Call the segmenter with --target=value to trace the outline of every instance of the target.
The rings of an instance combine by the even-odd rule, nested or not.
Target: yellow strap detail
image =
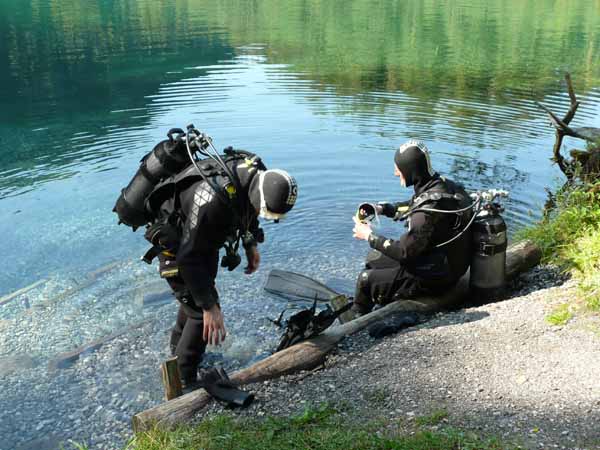
[[[174,268],[176,269],[172,269],[164,270],[160,272],[160,276],[164,278],[172,277],[173,276],[178,275],[179,271],[178,268]]]
[[[228,184],[225,189],[229,196],[231,197],[235,196],[236,192],[236,189],[234,185],[232,184]]]

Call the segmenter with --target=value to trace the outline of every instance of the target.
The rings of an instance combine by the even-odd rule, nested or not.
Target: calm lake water
[[[219,286],[230,327],[241,335],[252,335],[256,323],[239,318],[274,314],[282,304],[265,296],[260,288],[270,267],[306,273],[323,280],[354,277],[366,252],[365,244],[352,239],[352,213],[360,201],[402,199],[412,194],[391,175],[394,148],[409,138],[421,138],[430,145],[435,169],[473,189],[500,188],[512,191],[505,216],[512,232],[538,218],[546,196],[545,188],[558,186],[562,176],[549,159],[555,134],[534,102],[539,100],[561,115],[569,106],[563,76],[569,70],[582,105],[573,124],[600,127],[600,0],[502,0],[303,1],[99,0],[3,0],[0,6],[0,233],[4,238],[4,266],[0,273],[0,297],[44,279],[40,286],[7,307],[0,306],[0,357],[21,354],[24,346],[41,361],[152,314],[131,306],[135,288],[155,281],[155,270],[135,261],[146,248],[142,235],[117,224],[111,209],[120,191],[136,170],[139,160],[172,127],[193,123],[213,137],[218,148],[230,145],[259,153],[268,166],[288,169],[301,186],[297,206],[283,224],[267,224],[261,273],[249,278],[239,272],[219,276]],[[266,332],[269,338],[253,357],[261,356],[274,341],[276,332]],[[403,231],[393,224],[383,226],[390,235]],[[45,314],[27,313],[38,304],[43,305]],[[165,322],[169,325],[175,310],[171,304]],[[115,262],[99,276],[93,272]],[[566,141],[569,147],[582,146],[578,141]],[[167,343],[158,338],[155,348]]]
[[[95,267],[115,259],[131,257],[143,248],[142,238],[116,226],[111,209],[120,188],[127,183],[142,156],[172,127],[194,123],[212,136],[219,147],[232,145],[258,152],[271,167],[282,166],[297,176],[302,193],[296,210],[267,247],[274,258],[281,253],[280,242],[294,242],[294,254],[311,253],[326,246],[332,251],[353,246],[348,218],[360,200],[403,198],[411,193],[399,187],[390,167],[394,148],[409,137],[420,137],[430,144],[436,169],[473,189],[499,187],[513,192],[506,216],[513,231],[538,217],[547,186],[556,185],[559,174],[549,161],[553,134],[544,115],[532,103],[538,99],[560,113],[568,107],[562,73],[570,70],[583,105],[575,121],[597,126],[600,106],[600,1],[367,1],[148,1],[4,0],[0,6],[0,143],[0,231],[7,239],[4,251],[7,264],[0,274],[0,293],[6,293],[47,276]]]

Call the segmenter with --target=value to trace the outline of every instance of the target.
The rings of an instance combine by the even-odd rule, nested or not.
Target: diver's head
[[[394,175],[399,176],[403,186],[421,185],[428,181],[435,173],[432,168],[429,155],[429,151],[424,142],[417,140],[411,140],[401,145],[397,150],[394,157],[395,167]]]
[[[295,179],[285,171],[278,169],[269,169],[271,170],[261,171],[253,178],[249,191],[249,198],[251,203],[256,210],[259,216],[271,220],[278,220],[283,218],[293,207],[296,201],[298,188]]]

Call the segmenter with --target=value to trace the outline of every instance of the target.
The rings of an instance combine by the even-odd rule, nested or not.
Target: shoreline
[[[575,280],[566,280],[553,267],[543,266],[522,274],[514,284],[512,297],[499,302],[437,314],[432,320],[378,340],[372,339],[365,331],[345,339],[320,369],[246,386],[258,399],[248,409],[231,411],[214,402],[198,415],[198,419],[224,414],[237,418],[285,417],[301,414],[306,408],[326,404],[351,406],[344,417],[351,422],[377,418],[391,420],[407,433],[415,433],[415,420],[444,411],[443,424],[433,424],[433,430],[452,427],[500,437],[504,442],[529,448],[597,448],[600,444],[600,384],[592,376],[600,370],[600,351],[598,336],[586,329],[588,319],[582,317],[565,326],[552,326],[543,319],[556,304],[571,296],[576,288]]]

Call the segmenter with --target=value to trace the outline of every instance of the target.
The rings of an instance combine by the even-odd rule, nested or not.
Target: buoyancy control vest
[[[418,212],[431,212],[431,214],[441,214],[446,225],[436,232],[430,250],[411,264],[415,274],[424,278],[444,280],[456,280],[465,273],[471,263],[471,232],[469,226],[474,213],[472,208],[473,202],[462,186],[450,180],[440,177],[444,183],[431,188],[412,199],[408,211],[404,214],[410,228],[410,216]]]
[[[448,254],[453,256],[464,255],[464,262],[458,264],[459,267],[465,264],[470,267],[470,273],[469,282],[471,290],[482,300],[488,300],[493,299],[501,295],[505,284],[506,272],[507,226],[501,215],[503,208],[495,199],[509,196],[507,191],[490,190],[476,193],[472,197],[462,193],[461,198],[455,197],[458,204],[457,210],[468,208],[468,214],[462,213],[462,216],[457,218],[456,227],[469,231],[466,235],[462,232],[460,238],[446,244],[437,244],[441,247],[448,246]],[[451,200],[462,188],[457,191],[456,184],[446,180],[451,189],[448,193],[441,193],[429,191],[414,199],[411,204],[409,214],[421,208],[425,209],[430,208],[435,210],[434,202],[445,198]],[[457,264],[455,260],[451,265]]]
[[[261,228],[249,231],[250,222],[247,190],[254,175],[266,168],[258,156],[245,151],[227,148],[221,159],[230,170],[226,171],[220,164],[209,158],[197,161],[195,166],[189,166],[180,172],[158,183],[146,199],[145,208],[152,218],[152,223],[148,226],[145,237],[154,247],[142,258],[149,263],[158,252],[176,253],[180,243],[183,224],[186,218],[181,203],[181,194],[197,182],[204,182],[220,198],[225,207],[229,208],[232,219],[231,229],[223,230],[227,235],[225,246],[226,252],[221,262],[221,266],[233,270],[241,261],[238,253],[239,241],[246,247],[264,241]],[[237,179],[233,181],[229,173],[234,173]]]

